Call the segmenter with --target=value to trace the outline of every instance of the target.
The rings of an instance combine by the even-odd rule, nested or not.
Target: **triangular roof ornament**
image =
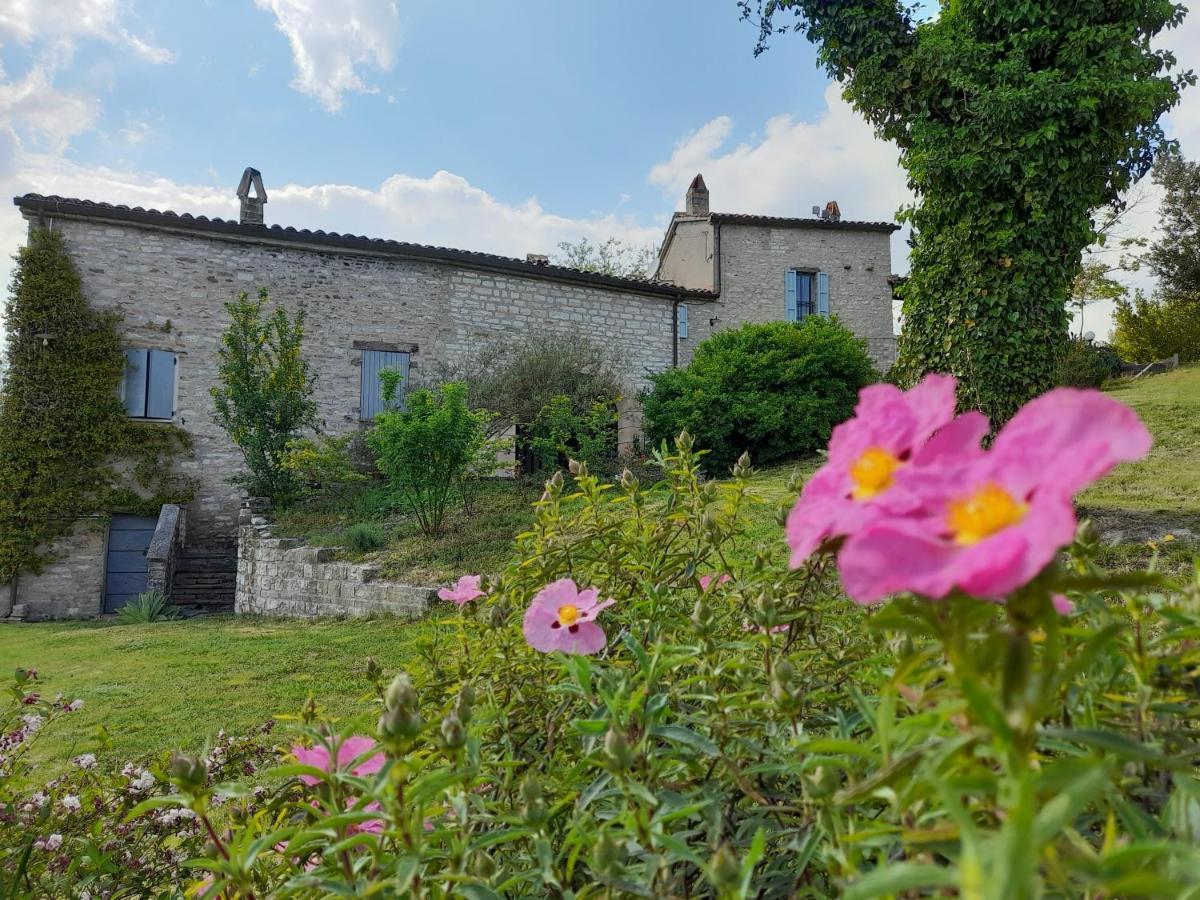
[[[250,187],[254,188],[256,198],[263,203],[267,202],[267,196],[260,171],[252,167],[246,167],[237,190],[237,196],[244,201],[249,197]]]
[[[702,191],[708,191],[702,175],[698,173],[694,178],[689,186],[689,190]]]

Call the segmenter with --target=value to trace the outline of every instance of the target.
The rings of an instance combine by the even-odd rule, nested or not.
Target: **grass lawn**
[[[95,731],[103,721],[114,743],[103,755],[123,761],[177,746],[181,740],[198,744],[218,729],[244,730],[275,714],[295,713],[311,693],[335,715],[358,715],[368,686],[362,676],[366,658],[374,654],[389,671],[419,668],[443,641],[454,640],[454,629],[436,618],[413,624],[395,620],[290,622],[214,617],[142,626],[121,626],[110,623],[45,623],[0,627],[0,668],[33,664],[44,674],[46,691],[84,698],[86,707],[40,744],[36,755],[50,769],[60,769],[73,754],[96,750]],[[1152,552],[1145,540],[1157,538],[1168,570],[1188,568],[1200,530],[1200,365],[1116,387],[1112,394],[1137,409],[1156,436],[1155,450],[1146,462],[1124,466],[1081,498],[1086,512],[1109,529],[1127,529],[1127,536],[1104,550],[1102,561],[1115,568],[1143,566]],[[279,532],[306,535],[316,544],[338,545],[344,528],[364,520],[383,524],[391,540],[387,549],[368,555],[393,576],[445,582],[463,572],[497,571],[510,555],[514,535],[529,525],[540,484],[496,481],[484,486],[471,513],[454,513],[442,538],[434,541],[419,534],[386,489],[372,486],[338,502],[300,506],[281,515]],[[815,459],[759,472],[751,482],[758,501],[750,509],[754,545],[787,553],[776,517],[779,506],[790,499],[786,484],[794,470],[808,476],[820,462]],[[1161,543],[1163,533],[1180,530],[1179,541]]]
[[[43,693],[80,697],[86,705],[40,738],[34,756],[56,771],[77,753],[92,752],[117,761],[131,760],[166,749],[197,747],[222,727],[234,733],[260,724],[274,714],[295,714],[311,695],[335,716],[358,716],[368,707],[359,701],[371,690],[363,675],[367,656],[374,655],[389,673],[419,664],[423,655],[436,652],[437,641],[452,640],[454,631],[435,618],[415,623],[386,618],[361,620],[301,622],[215,616],[146,625],[120,625],[110,622],[62,622],[0,627],[0,655],[6,675],[16,665],[35,666],[40,672]],[[112,740],[111,748],[98,750],[97,731],[102,722]]]

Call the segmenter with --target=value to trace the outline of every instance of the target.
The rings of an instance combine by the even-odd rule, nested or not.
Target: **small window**
[[[403,398],[406,393],[410,367],[410,354],[405,352],[391,351],[362,350],[360,378],[360,404],[359,417],[361,421],[372,421],[377,414],[389,408],[383,399],[383,390],[380,372],[386,369],[398,371],[403,378],[394,407],[403,408]]]
[[[175,407],[177,359],[175,353],[168,351],[139,349],[125,350],[125,374],[122,390],[122,397],[128,417],[142,419],[169,420],[174,417]]]
[[[677,327],[678,338],[686,340],[688,337],[688,306],[681,304],[677,308],[677,314],[678,318]]]
[[[785,318],[789,321],[799,322],[811,315],[818,314],[829,315],[829,277],[827,273],[801,270],[788,270],[786,280]]]

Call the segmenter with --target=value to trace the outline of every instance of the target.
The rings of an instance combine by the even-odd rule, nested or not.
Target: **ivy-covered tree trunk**
[[[20,250],[6,308],[6,365],[0,390],[0,585],[47,562],[51,543],[68,532],[76,518],[97,512],[110,488],[113,473],[106,461],[120,443],[125,416],[118,392],[125,365],[113,314],[95,311],[86,303],[78,274],[66,252],[60,233],[38,228],[31,230],[27,245]]]
[[[1065,340],[1069,318],[1064,306],[1083,251],[1096,237],[1091,211],[1120,201],[1121,192],[1144,174],[1168,142],[1157,122],[1194,78],[1190,73],[1172,76],[1173,55],[1150,48],[1150,39],[1181,21],[1186,8],[1166,0],[947,0],[936,18],[920,24],[899,0],[739,0],[744,15],[761,22],[760,51],[771,34],[799,28],[819,45],[819,57],[828,72],[844,84],[846,96],[884,138],[897,143],[917,204],[902,215],[913,226],[911,276],[905,284],[899,374],[910,382],[932,371],[959,375],[965,406],[981,408],[998,423],[1008,419],[1023,402],[1052,386],[1056,357]],[[781,26],[774,17],[790,10],[798,20]]]

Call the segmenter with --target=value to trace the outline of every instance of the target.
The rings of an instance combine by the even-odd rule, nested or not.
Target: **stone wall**
[[[315,397],[327,430],[336,433],[359,428],[360,351],[355,343],[390,343],[414,347],[411,376],[414,381],[461,362],[488,340],[540,330],[596,338],[624,360],[630,397],[643,386],[646,372],[666,369],[672,362],[672,302],[670,298],[471,268],[455,263],[400,258],[380,252],[336,251],[314,245],[277,244],[235,235],[215,235],[94,219],[54,219],[81,274],[86,297],[93,305],[122,312],[122,338],[126,346],[173,351],[178,355],[176,422],[195,436],[195,458],[179,462],[180,470],[199,479],[199,494],[189,510],[188,547],[232,552],[237,533],[238,492],[227,480],[241,468],[241,455],[213,420],[209,389],[216,381],[216,350],[228,319],[222,305],[240,293],[263,287],[293,310],[303,303],[308,315],[304,349],[318,376]],[[636,420],[627,415],[620,432],[626,440],[636,431]]]
[[[170,597],[174,580],[178,550],[184,540],[186,511],[181,507],[173,504],[164,504],[161,508],[157,525],[146,555],[147,561],[147,590],[157,592]]]
[[[435,595],[435,588],[381,580],[376,566],[334,561],[335,549],[310,547],[303,539],[272,537],[267,519],[243,510],[242,523],[239,528],[238,565],[235,612],[287,618],[310,618],[320,616],[359,616],[381,612],[415,619],[423,614]]]
[[[377,580],[378,569],[372,566],[333,561],[333,549],[308,547],[302,539],[269,537],[258,534],[254,525],[240,528],[238,569],[235,613],[294,618],[388,613],[415,619],[424,613],[434,593],[433,587]]]
[[[716,330],[737,327],[746,322],[784,321],[786,313],[785,273],[794,267],[830,273],[830,312],[866,341],[871,358],[882,372],[895,361],[896,343],[893,331],[890,236],[888,232],[841,230],[834,228],[792,228],[722,223],[718,235],[720,298],[716,304],[693,304],[689,317],[689,339],[680,341],[680,365],[689,363],[695,347]]]
[[[0,598],[12,598],[14,604],[9,615],[11,619],[30,621],[59,618],[86,618],[100,615],[103,607],[107,529],[100,517],[78,519],[71,531],[53,545],[52,552],[57,557],[47,564],[40,573],[19,575],[14,596],[10,593],[13,585],[0,585]]]

